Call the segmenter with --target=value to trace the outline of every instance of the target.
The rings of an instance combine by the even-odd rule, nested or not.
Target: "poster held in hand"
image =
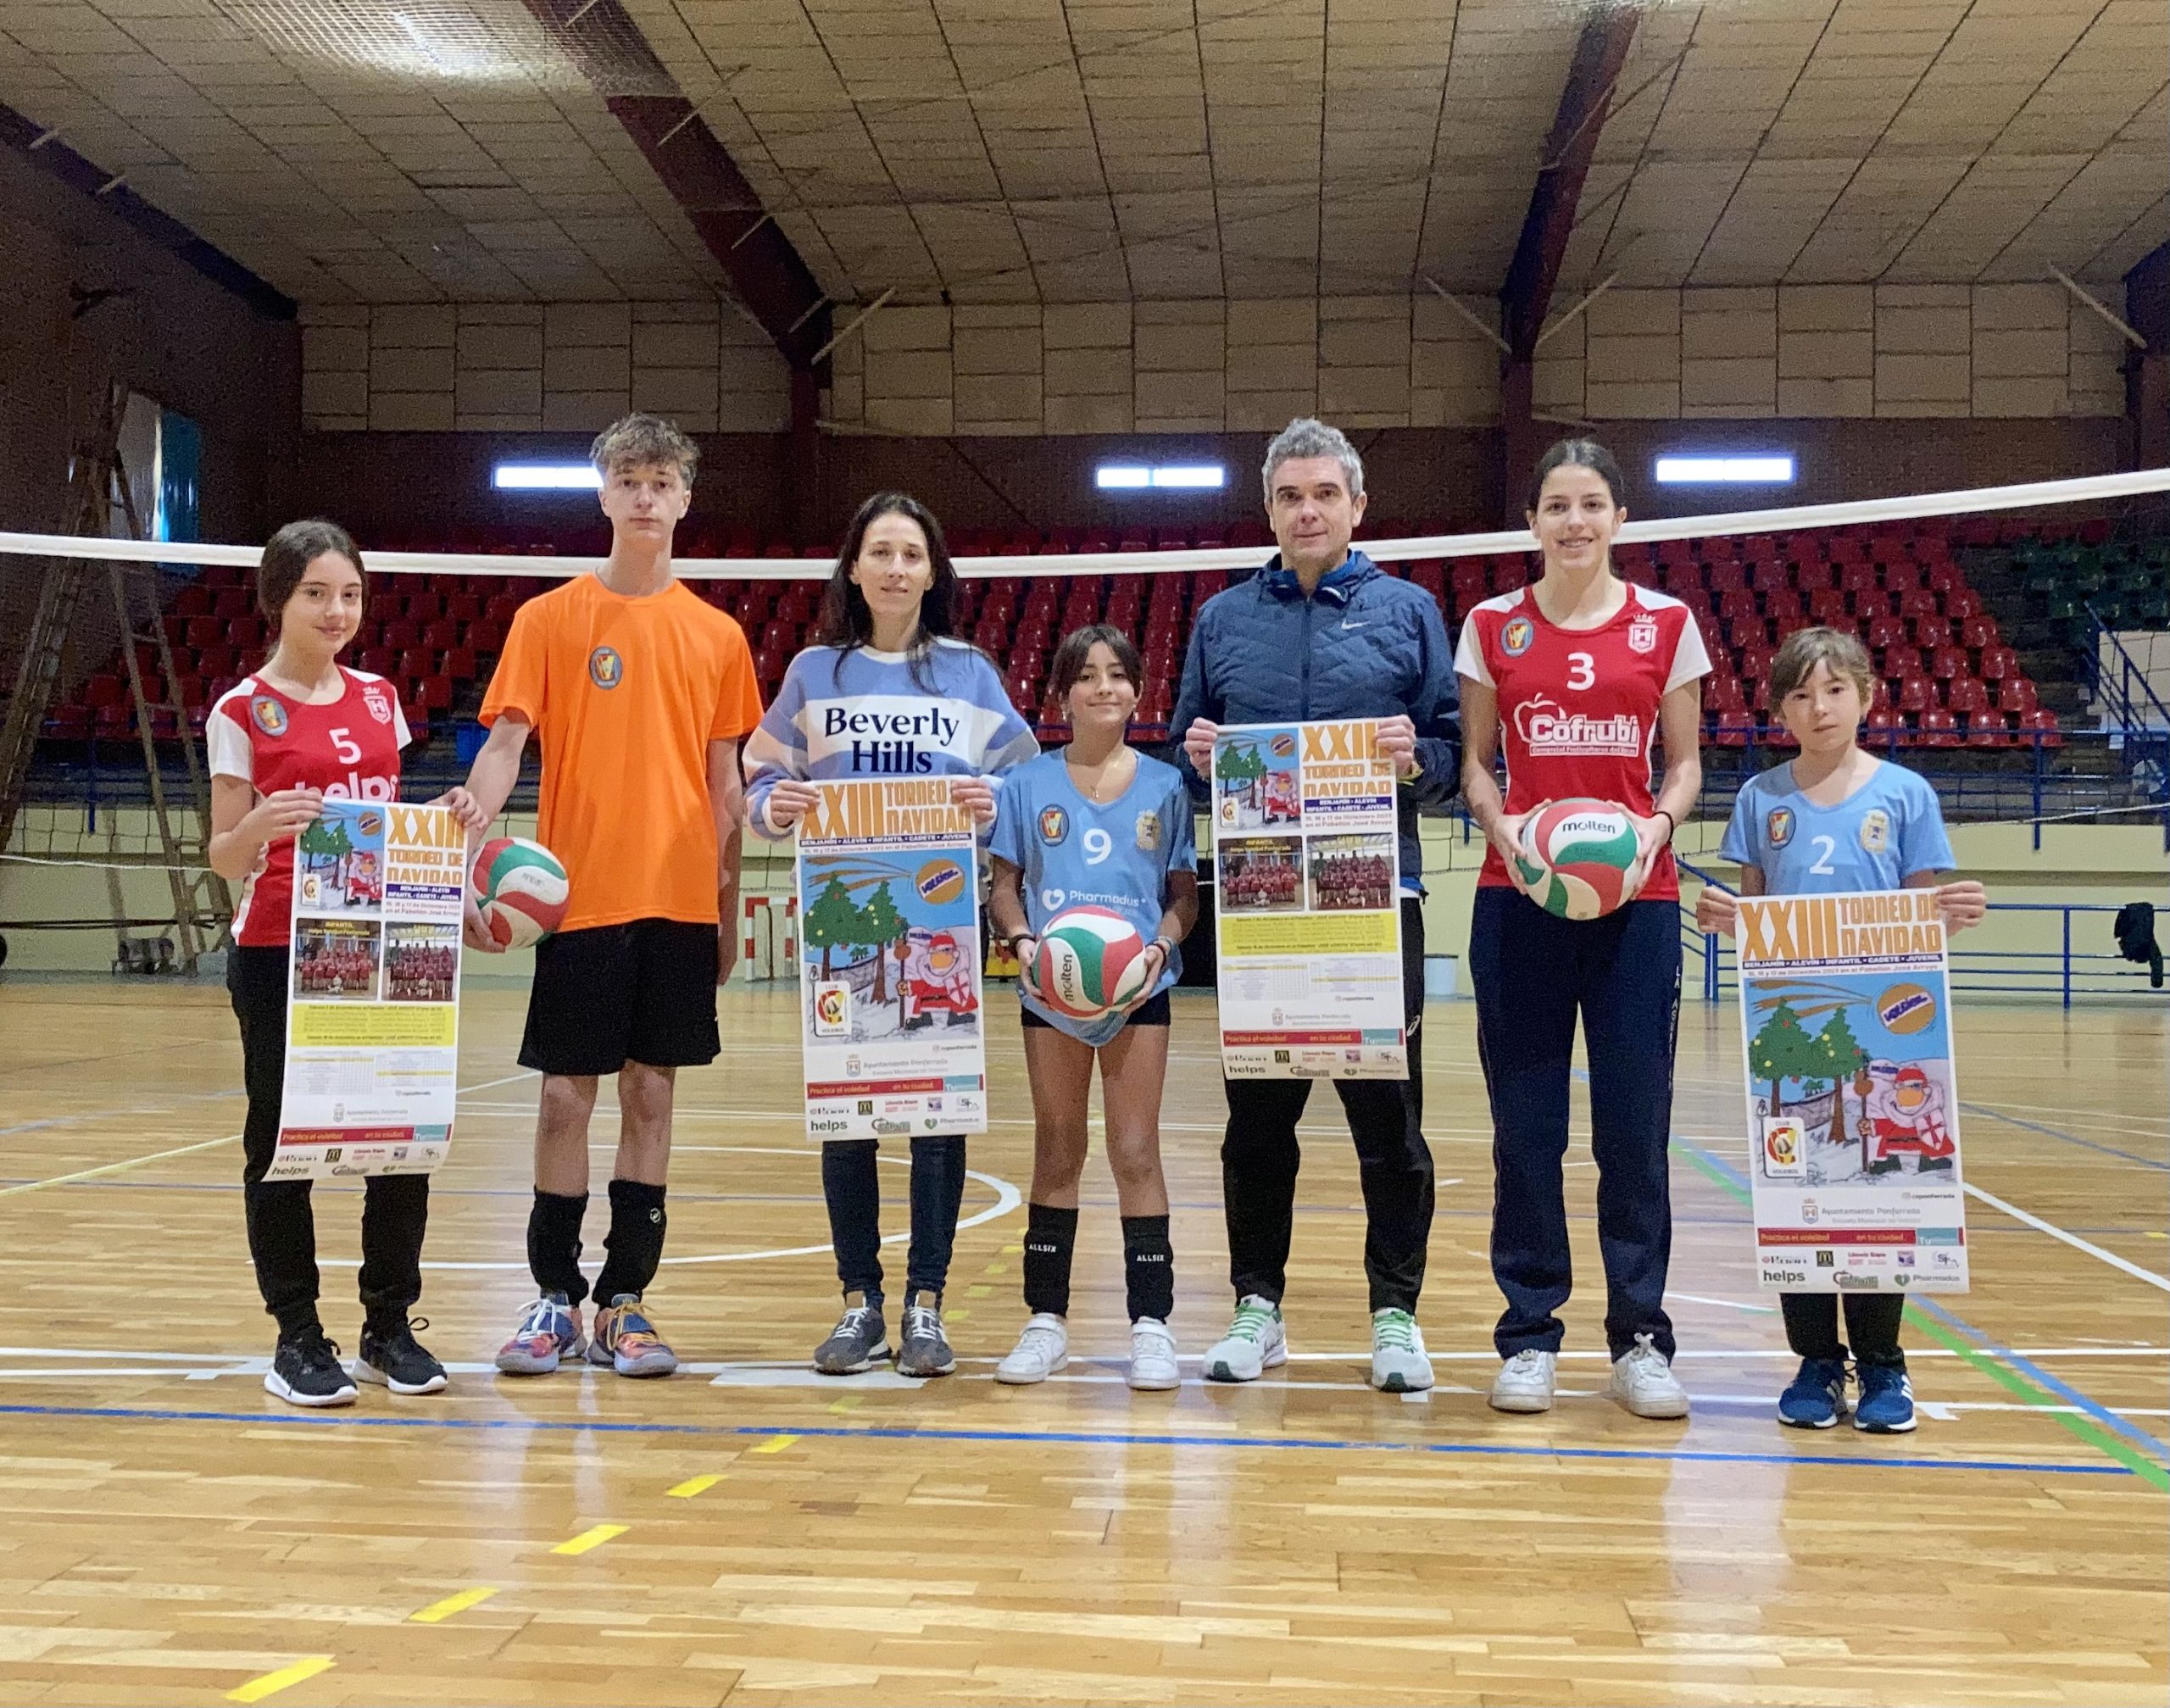
[[[1220,1024],[1223,1071],[1229,1078],[1407,1078],[1407,1048],[1400,937],[1399,854],[1394,767],[1377,746],[1375,720],[1341,720],[1223,727],[1214,746],[1211,781]]]
[[[452,812],[441,807],[333,798],[296,838],[286,1063],[279,1139],[266,1178],[291,1179],[433,1172],[448,1152],[457,1092],[458,1003],[466,834]]]
[[[1746,1114],[1759,1282],[1765,1290],[1812,1292],[1966,1292],[1968,1283],[1963,1176],[1945,930],[1933,890],[1740,898],[1738,942],[1746,1085]]]
[[[952,803],[949,777],[816,783],[821,798],[798,825],[797,860],[806,1121],[809,1136],[821,1140],[985,1132],[987,1118],[976,838],[970,810]]]

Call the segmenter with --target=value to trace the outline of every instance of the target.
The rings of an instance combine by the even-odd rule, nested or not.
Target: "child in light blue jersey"
[[[1071,744],[1021,765],[1004,781],[991,850],[995,865],[989,919],[1018,957],[1025,1049],[1035,1110],[1035,1161],[1022,1267],[1028,1321],[1015,1349],[997,1367],[999,1382],[1037,1383],[1066,1366],[1069,1289],[1094,1058],[1100,1063],[1109,1162],[1116,1184],[1132,1332],[1131,1388],[1173,1389],[1180,1379],[1169,1321],[1173,1303],[1172,1255],[1157,1123],[1168,1057],[1171,989],[1181,974],[1180,947],[1199,910],[1193,807],[1184,779],[1175,768],[1136,752],[1123,739],[1140,696],[1141,657],[1127,636],[1115,627],[1095,624],[1066,637],[1052,663],[1052,684],[1071,720]],[[1144,984],[1128,1006],[1088,1022],[1066,1015],[1043,1000],[1031,976],[1038,936],[1058,914],[1083,905],[1118,913],[1146,940]]]
[[[1979,882],[1940,881],[1955,863],[1934,790],[1922,776],[1861,750],[1856,736],[1874,690],[1867,652],[1854,636],[1822,627],[1799,631],[1786,638],[1772,664],[1771,693],[1778,718],[1800,744],[1800,757],[1752,779],[1739,791],[1721,852],[1740,866],[1740,893],[1751,895],[1933,888],[1949,932],[1979,922],[1987,904]],[[1899,1342],[1904,1295],[1848,1294],[1842,1301],[1860,1394],[1853,1411],[1856,1428],[1872,1433],[1909,1433],[1916,1423],[1910,1381]],[[1804,1362],[1778,1403],[1780,1421],[1796,1427],[1831,1428],[1847,1409],[1847,1345],[1839,1340],[1839,1296],[1786,1292],[1780,1299],[1790,1347]],[[1732,934],[1739,914],[1733,896],[1707,887],[1697,905],[1698,927]],[[1895,1159],[1871,1165],[1873,1171],[1899,1166]]]
[[[951,634],[957,577],[935,517],[912,498],[884,492],[867,500],[851,525],[826,591],[818,643],[794,657],[777,695],[745,746],[748,821],[756,835],[786,841],[818,798],[815,780],[953,777],[952,794],[985,828],[995,819],[995,778],[1038,754],[1038,741],[1010,702],[995,667],[984,654]],[[823,1374],[854,1374],[888,1358],[880,1249],[877,1139],[832,1140],[822,1146],[822,1177],[846,1310],[813,1361]],[[915,1135],[911,1141],[911,1233],[899,1372],[923,1377],[949,1373],[956,1363],[939,1315],[965,1178],[965,1136]]]

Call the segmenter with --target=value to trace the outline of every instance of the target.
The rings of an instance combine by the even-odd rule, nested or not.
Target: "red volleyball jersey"
[[[383,678],[342,667],[346,691],[337,701],[315,705],[297,701],[255,676],[245,678],[218,700],[206,720],[205,737],[211,775],[239,777],[251,783],[259,799],[281,789],[318,787],[328,798],[389,802],[398,798],[401,753],[411,737],[395,692]],[[289,940],[294,856],[292,837],[268,843],[244,883],[233,921],[234,941],[246,946],[284,946]]]
[[[1465,620],[1455,660],[1456,673],[1495,690],[1508,776],[1506,810],[1519,815],[1548,801],[1580,796],[1609,800],[1646,817],[1653,809],[1651,753],[1665,693],[1710,673],[1711,664],[1694,616],[1679,600],[1631,582],[1621,611],[1594,630],[1561,629],[1545,618],[1527,587],[1476,604]],[[1678,899],[1677,872],[1669,848],[1654,861],[1640,899]],[[1505,887],[1511,883],[1496,848],[1488,848],[1479,886]]]

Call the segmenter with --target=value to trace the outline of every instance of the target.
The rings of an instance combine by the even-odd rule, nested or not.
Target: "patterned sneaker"
[[[580,1359],[587,1349],[578,1308],[570,1305],[565,1293],[546,1293],[528,1306],[513,1336],[500,1349],[494,1361],[499,1372],[514,1375],[538,1375],[555,1372],[563,1358]]]
[[[314,1408],[346,1406],[354,1404],[359,1391],[339,1360],[339,1348],[324,1336],[320,1327],[280,1337],[272,1366],[264,1377],[265,1391],[293,1405]]]
[[[1878,1433],[1902,1433],[1912,1432],[1917,1425],[1910,1378],[1904,1365],[1856,1365],[1856,1375],[1861,1394],[1855,1410],[1854,1427],[1859,1431]]]
[[[1524,1349],[1505,1361],[1489,1392],[1488,1404],[1494,1410],[1515,1414],[1538,1414],[1550,1411],[1554,1405],[1557,1353],[1538,1349]]]
[[[898,1373],[907,1377],[928,1377],[948,1375],[955,1370],[955,1355],[946,1338],[938,1304],[924,1304],[908,1302],[904,1311],[903,1338],[897,1361]]]
[[[1030,1317],[1015,1349],[996,1366],[995,1381],[1008,1385],[1032,1385],[1066,1368],[1067,1362],[1066,1327],[1064,1317],[1049,1313],[1036,1313]]]
[[[1174,1338],[1162,1321],[1149,1318],[1139,1318],[1132,1324],[1130,1365],[1127,1377],[1128,1387],[1137,1391],[1160,1391],[1179,1388],[1181,1380]]]
[[[1210,1381],[1246,1382],[1257,1379],[1264,1370],[1287,1363],[1285,1327],[1279,1305],[1254,1294],[1239,1299],[1228,1334],[1208,1350],[1203,1359],[1204,1374]]]
[[[412,1396],[442,1391],[448,1381],[442,1364],[419,1344],[413,1331],[430,1327],[426,1317],[408,1321],[403,1318],[396,1326],[381,1333],[364,1325],[353,1373],[359,1379],[382,1384],[395,1394]]]
[[[677,1368],[677,1358],[643,1310],[639,1294],[619,1294],[610,1305],[597,1311],[594,1332],[586,1355],[589,1365],[612,1367],[621,1377],[666,1377]]]
[[[832,1332],[812,1355],[816,1372],[833,1376],[861,1373],[894,1355],[887,1342],[886,1326],[880,1302],[875,1301],[849,1306]]]
[[[1429,1389],[1433,1384],[1434,1376],[1418,1326],[1411,1312],[1386,1307],[1372,1314],[1373,1349],[1370,1378],[1371,1385],[1380,1391],[1399,1394]]]
[[[1633,1348],[1613,1362],[1611,1393],[1632,1415],[1651,1419],[1677,1419],[1689,1415],[1689,1398],[1674,1375],[1666,1355],[1654,1346],[1652,1335],[1638,1333]]]
[[[1847,1410],[1846,1366],[1843,1359],[1805,1358],[1795,1377],[1778,1399],[1778,1416],[1782,1424],[1793,1427],[1822,1430],[1833,1427]]]

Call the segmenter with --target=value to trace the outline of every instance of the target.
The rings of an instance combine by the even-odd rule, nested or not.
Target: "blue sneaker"
[[[501,1372],[514,1375],[538,1375],[555,1372],[562,1358],[579,1358],[585,1349],[579,1310],[570,1305],[565,1293],[548,1293],[527,1306],[519,1327],[496,1355],[496,1366]]]
[[[1778,1416],[1783,1424],[1798,1428],[1828,1429],[1833,1427],[1846,1410],[1846,1365],[1843,1359],[1804,1359],[1798,1374],[1778,1401]]]
[[[1854,1427],[1865,1433],[1911,1433],[1917,1427],[1910,1378],[1904,1365],[1859,1365],[1856,1371],[1861,1394],[1855,1413]]]

